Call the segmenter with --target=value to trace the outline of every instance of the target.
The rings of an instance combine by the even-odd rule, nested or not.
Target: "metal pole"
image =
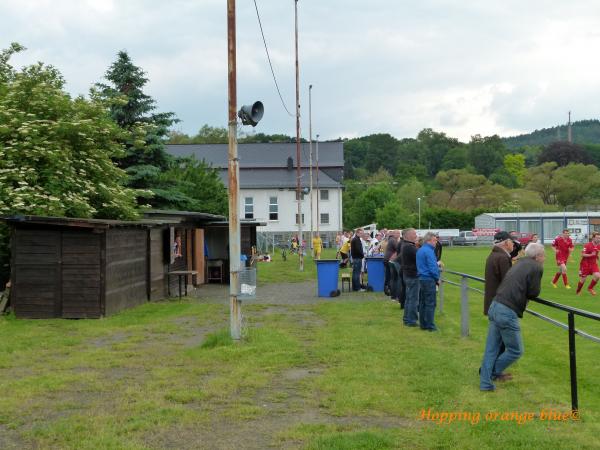
[[[228,134],[228,165],[229,209],[229,253],[230,275],[230,331],[232,339],[237,340],[241,339],[241,302],[238,298],[238,284],[240,265],[240,233],[239,210],[239,162],[237,148],[237,119],[236,115],[237,105],[236,64],[236,34],[235,11],[235,0],[227,0],[228,53],[228,123],[229,127]]]
[[[316,220],[317,226],[317,233],[319,236],[320,230],[320,216],[319,201],[320,197],[319,184],[319,136],[317,133],[316,138],[317,138],[316,143],[316,185],[317,197],[316,204],[317,222]]]
[[[313,177],[312,154],[312,115],[311,108],[312,99],[311,101],[312,83],[309,87],[309,154],[310,186],[310,248],[313,249],[312,240],[314,232],[313,227]]]
[[[571,311],[568,315],[568,322],[569,344],[570,368],[571,396],[572,404],[572,411],[578,411],[577,379],[576,368],[576,359],[575,336],[575,332],[574,315]]]
[[[443,313],[444,297],[444,284],[442,276],[440,276],[439,287],[439,292],[438,290],[439,296],[439,308],[438,308],[440,313]]]
[[[298,224],[298,236],[299,270],[304,271],[302,226],[302,205],[301,184],[300,182],[301,178],[300,141],[300,111],[299,88],[299,71],[298,48],[298,13],[297,6],[298,0],[295,0],[294,4],[295,6],[295,63],[296,85],[296,152],[297,174],[297,212],[298,216],[297,220]]]
[[[466,277],[462,277],[461,282],[461,336],[466,338],[469,334],[469,316],[468,293],[468,280]]]

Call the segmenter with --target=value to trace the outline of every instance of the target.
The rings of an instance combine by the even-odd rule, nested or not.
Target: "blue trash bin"
[[[384,265],[382,257],[367,257],[366,259],[368,278],[368,285],[372,287],[373,291],[378,292],[384,292],[385,270]]]
[[[315,260],[317,267],[318,291],[318,297],[330,297],[339,295],[338,285],[339,271],[339,261],[336,259],[323,259],[319,260]]]

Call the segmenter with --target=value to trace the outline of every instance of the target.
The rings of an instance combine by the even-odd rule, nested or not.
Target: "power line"
[[[259,12],[256,0],[254,0],[255,7],[257,15],[259,25],[264,45],[266,53],[272,74],[274,82],[282,104],[285,110],[289,116],[294,117],[294,115],[290,113],[282,97],[276,78],[269,54],[267,45],[263,30]]]

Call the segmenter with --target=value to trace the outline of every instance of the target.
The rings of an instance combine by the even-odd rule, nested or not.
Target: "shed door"
[[[101,284],[100,274],[101,250],[101,234],[95,233],[91,230],[64,230],[62,234],[62,318],[99,318],[102,314],[100,302]]]
[[[14,267],[14,275],[13,306],[17,317],[34,318],[47,318],[60,317],[61,313],[60,270],[61,235],[59,230],[46,230],[15,228],[14,243],[16,250],[13,255]]]

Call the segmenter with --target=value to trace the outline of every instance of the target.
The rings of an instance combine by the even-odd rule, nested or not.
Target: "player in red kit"
[[[592,275],[592,280],[588,288],[588,292],[592,295],[596,295],[594,288],[600,277],[600,270],[598,266],[598,255],[600,243],[600,233],[594,232],[592,235],[592,240],[584,246],[582,253],[582,258],[580,264],[579,277],[580,277],[576,293],[579,295],[584,284],[587,278],[587,276]]]
[[[556,255],[556,261],[559,268],[552,281],[552,286],[556,289],[558,280],[561,275],[566,289],[572,289],[568,283],[566,265],[574,248],[573,242],[570,237],[570,233],[568,229],[564,229],[561,235],[557,236],[553,242],[552,247]]]

